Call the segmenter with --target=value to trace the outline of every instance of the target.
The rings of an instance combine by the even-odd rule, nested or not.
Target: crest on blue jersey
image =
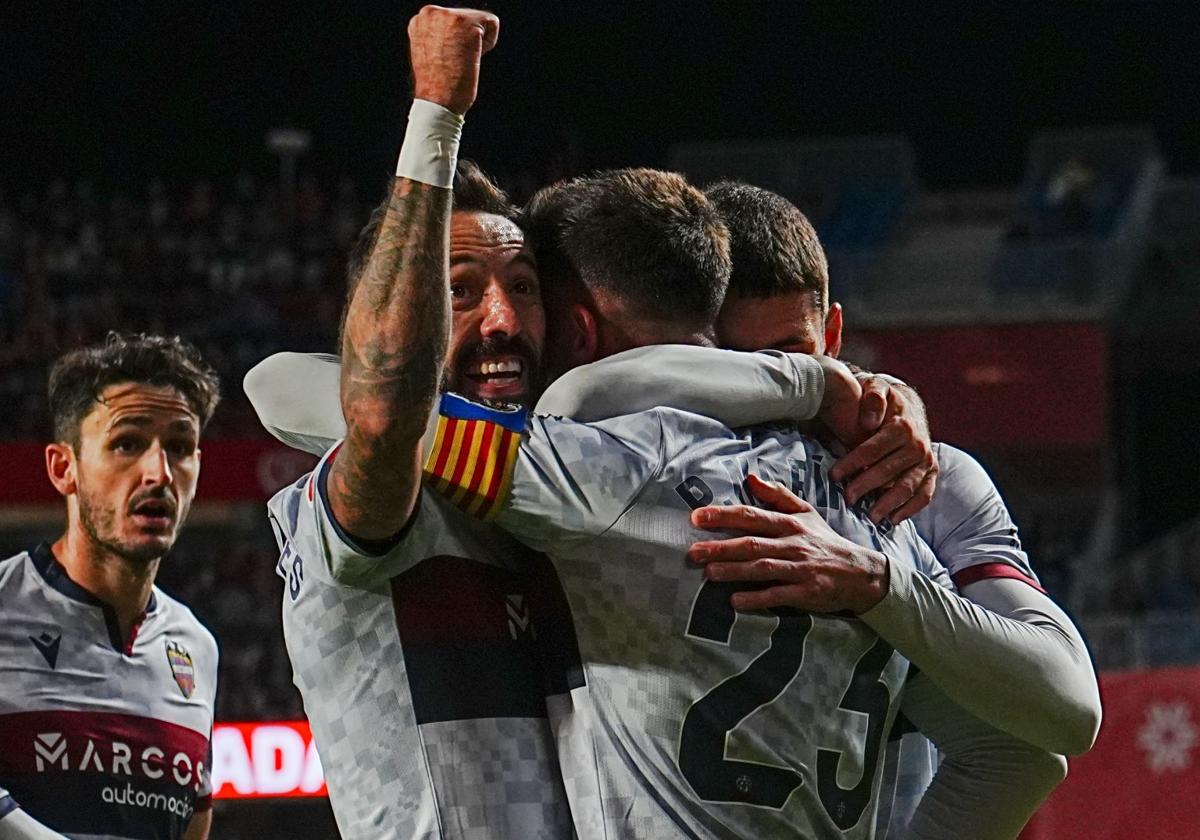
[[[194,682],[195,670],[193,660],[189,652],[181,645],[168,639],[165,643],[166,654],[176,683],[185,698],[190,698],[195,688]]]

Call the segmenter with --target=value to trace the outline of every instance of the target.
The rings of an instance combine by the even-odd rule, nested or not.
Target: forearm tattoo
[[[396,517],[419,477],[412,467],[427,418],[436,397],[449,334],[448,245],[451,191],[398,177],[392,184],[389,204],[369,258],[350,296],[342,346],[341,402],[347,425],[347,437],[329,473],[329,496],[345,526],[381,524]]]

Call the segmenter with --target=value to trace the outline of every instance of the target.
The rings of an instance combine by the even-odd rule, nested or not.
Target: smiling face
[[[542,356],[545,337],[545,321],[535,261],[519,227],[509,219],[489,213],[463,211],[452,214],[450,229],[450,286],[452,310],[452,328],[442,387],[478,401],[532,404],[542,389]]]
[[[153,561],[169,551],[180,531],[194,497],[199,471],[199,419],[181,394],[173,388],[123,382],[105,388],[91,411],[82,419],[77,444],[51,443],[48,453],[52,479],[61,493],[68,497],[72,528],[81,526],[91,544],[131,561]]]

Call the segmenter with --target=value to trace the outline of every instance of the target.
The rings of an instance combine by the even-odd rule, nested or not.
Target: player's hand
[[[766,482],[751,474],[746,484],[756,499],[771,509],[739,505],[730,506],[710,505],[691,512],[691,524],[701,529],[740,532],[743,536],[693,543],[687,555],[692,562],[704,565],[707,578],[717,581],[768,582],[769,586],[760,590],[738,592],[730,597],[733,608],[750,610],[787,606],[810,612],[832,613],[849,610],[859,615],[877,604],[888,592],[888,560],[881,552],[870,550],[838,535],[810,505],[776,482]]]
[[[814,357],[823,369],[825,386],[821,405],[818,411],[817,418],[832,435],[849,448],[862,442],[868,436],[860,422],[862,387],[857,379],[844,364],[829,356],[819,355]]]
[[[499,19],[489,12],[467,9],[451,9],[430,5],[422,8],[409,22],[408,29],[415,98],[433,102],[463,116],[474,102],[477,93],[481,56],[495,46],[499,30]]]
[[[911,388],[899,386],[879,377],[868,376],[863,383],[859,415],[859,426],[869,437],[833,466],[829,474],[835,481],[846,482],[845,498],[852,505],[872,491],[881,491],[869,510],[870,519],[877,524],[884,519],[896,524],[914,515],[929,504],[935,491],[938,471],[923,404]]]

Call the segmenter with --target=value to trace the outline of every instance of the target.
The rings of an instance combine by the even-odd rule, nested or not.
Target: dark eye
[[[187,441],[178,441],[167,444],[168,453],[173,457],[181,459],[188,457],[193,453],[194,449],[193,444]]]
[[[468,292],[467,287],[461,283],[454,283],[450,285],[451,298],[458,300],[466,299]]]
[[[536,284],[529,280],[523,279],[515,282],[513,286],[513,292],[520,294],[536,294]]]
[[[123,437],[115,440],[111,445],[111,449],[119,454],[126,455],[134,454],[140,450],[140,443],[136,438]]]

